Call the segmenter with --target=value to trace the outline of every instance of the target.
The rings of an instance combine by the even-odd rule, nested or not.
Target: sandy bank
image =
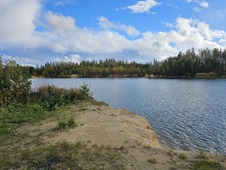
[[[163,148],[160,145],[157,136],[146,119],[142,117],[129,112],[124,109],[114,109],[108,106],[104,105],[85,103],[77,105],[71,106],[66,109],[61,110],[58,115],[62,117],[74,117],[77,123],[76,127],[72,129],[62,130],[58,131],[54,130],[57,126],[57,119],[53,118],[31,125],[27,125],[23,126],[17,130],[18,135],[22,133],[30,137],[20,143],[10,140],[9,146],[6,143],[3,149],[12,146],[22,149],[25,147],[29,147],[30,149],[40,147],[40,143],[41,141],[41,146],[51,146],[65,141],[69,143],[84,142],[92,150],[94,145],[114,150],[121,155],[120,164],[123,164],[124,169],[145,170],[171,170],[190,169],[196,161],[213,161],[221,164],[225,169],[226,165],[226,156],[218,155],[211,153],[202,153],[179,151]],[[101,163],[100,169],[115,169],[109,166],[110,162]],[[38,137],[39,142],[36,146],[33,141],[37,141]],[[29,144],[24,145],[25,141]]]
[[[78,124],[76,128],[72,129],[68,132],[64,132],[60,133],[52,139],[45,139],[49,142],[58,142],[64,140],[69,141],[67,142],[85,141],[89,142],[93,144],[109,146],[118,148],[127,145],[135,145],[140,144],[144,145],[148,147],[155,147],[160,148],[160,145],[157,136],[153,130],[151,130],[151,126],[145,118],[131,113],[124,109],[113,109],[108,106],[104,106],[88,105],[87,108],[80,112],[76,115]]]

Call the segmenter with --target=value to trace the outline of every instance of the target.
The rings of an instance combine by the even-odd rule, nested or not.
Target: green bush
[[[0,56],[0,136],[3,134],[7,134],[13,131],[16,127],[19,124],[36,121],[42,119],[48,115],[47,111],[52,111],[61,106],[65,104],[69,104],[77,102],[83,100],[88,100],[91,96],[89,87],[86,83],[78,89],[72,89],[68,90],[60,88],[53,86],[45,86],[41,87],[36,91],[31,91],[31,83],[28,72],[26,74],[26,69],[18,65],[15,61],[11,60],[4,62]],[[75,126],[76,124],[73,119],[68,119],[65,126],[70,128]],[[64,121],[58,124],[60,128],[65,128]]]
[[[76,125],[77,127],[77,125],[74,119],[72,118],[62,121],[58,122],[58,126],[57,129],[60,130],[66,129],[69,128],[74,128]]]
[[[13,103],[15,104],[11,104],[7,107],[1,107],[0,110],[0,135],[7,134],[13,131],[18,124],[21,124],[27,122],[35,122],[39,120],[41,120],[47,117],[48,115],[48,113],[43,110],[41,106],[35,103],[20,104],[16,103],[18,104]]]
[[[89,85],[84,83],[79,89],[79,93],[80,91],[79,96],[79,97],[81,100],[85,100],[89,98],[91,96],[90,91],[90,86]]]
[[[40,87],[37,91],[31,92],[30,96],[30,100],[34,102],[37,102],[43,106],[46,110],[50,111],[54,110],[59,107],[65,104],[74,103],[78,101],[85,100],[86,100],[90,97],[89,88],[87,85],[83,85],[78,89],[70,89],[68,90],[56,87],[57,86],[44,86]]]
[[[20,66],[14,61],[12,60],[7,61],[9,62],[3,62],[1,56],[0,58],[0,106],[6,106],[12,103],[26,103],[28,99],[31,86],[31,82],[28,78],[29,76],[28,72],[25,72],[23,68]]]

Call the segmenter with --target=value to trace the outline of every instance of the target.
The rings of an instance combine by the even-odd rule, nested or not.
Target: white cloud
[[[141,60],[147,58],[163,59],[169,56],[176,55],[180,51],[184,51],[192,47],[197,49],[214,48],[222,48],[226,47],[226,33],[223,31],[211,29],[208,24],[195,20],[178,17],[175,24],[164,23],[172,29],[171,31],[153,33],[149,31],[142,33],[140,37],[135,40],[129,40],[115,31],[107,30],[96,31],[91,29],[83,28],[79,28],[76,24],[75,19],[61,15],[52,13],[47,13],[46,19],[47,31],[41,33],[43,38],[44,36],[47,43],[42,46],[44,48],[46,47],[50,49],[55,53],[65,54],[65,57],[60,61],[68,61],[79,62],[81,53],[91,56],[98,56],[100,53],[103,56],[114,56],[114,54],[126,55],[130,55],[132,54],[138,57],[134,60]],[[102,17],[99,23],[103,28],[114,28],[116,24],[111,22],[105,18]],[[67,55],[67,54],[75,53],[75,55]],[[130,51],[130,53],[126,52]]]
[[[67,62],[80,63],[81,62],[81,58],[80,55],[76,54],[70,54],[72,55],[64,56],[63,59],[57,58],[56,57],[55,61],[60,62]]]
[[[140,32],[134,28],[135,27],[125,25],[120,23],[114,23],[110,21],[106,18],[104,17],[100,17],[99,20],[99,24],[102,28],[106,29],[110,29],[117,30],[125,32],[130,36],[136,36],[140,35]]]
[[[76,30],[75,22],[74,18],[70,17],[66,17],[62,15],[51,13],[53,12],[48,12],[46,16],[46,19],[48,23],[49,28],[61,35],[66,34],[69,32],[74,32],[72,31]]]
[[[202,11],[202,9],[198,7],[194,7],[193,10],[193,11],[198,12]]]
[[[163,22],[164,25],[169,28],[173,28],[175,26],[171,23],[165,22]]]
[[[40,2],[39,0],[28,0],[30,1],[24,0],[19,0],[21,1],[15,0],[1,0],[0,3],[0,19],[1,23],[0,30],[0,41],[4,41],[17,42],[27,40],[31,37],[35,29],[35,21],[39,11],[41,7]]]
[[[202,7],[207,8],[209,7],[209,3],[205,1],[202,2],[201,1],[199,5]]]
[[[57,1],[54,5],[57,6],[61,6],[65,4],[61,1]]]
[[[11,56],[7,55],[3,55],[1,56],[3,60],[14,60],[18,63],[16,64],[19,64],[23,66],[32,66],[34,67],[38,65],[39,63],[39,61],[38,60],[29,58],[16,56],[16,57]]]
[[[209,7],[209,3],[207,1],[203,0],[184,0],[188,3],[193,2],[199,5],[200,7],[207,8]],[[199,12],[199,11],[198,10],[198,12]]]
[[[177,40],[176,40],[178,44],[178,47],[184,46],[184,48],[193,47],[201,49],[206,48],[211,48],[209,49],[216,48],[223,48],[223,44],[221,44],[218,42],[214,42],[214,39],[217,38],[223,37],[226,33],[223,31],[215,30],[211,30],[209,27],[209,25],[203,22],[200,22],[196,20],[182,18],[178,18],[177,21],[177,27],[178,31],[177,31],[179,39]]]
[[[168,32],[156,32],[158,33],[149,32],[143,33],[143,37],[133,42],[133,48],[142,56],[151,56],[157,59],[164,59],[169,56],[177,55],[178,51],[185,51],[193,47],[196,49],[203,49],[207,48],[211,49],[216,48],[225,48],[226,43],[220,40],[225,39],[226,35],[225,31],[213,30],[210,29],[208,24],[201,22],[197,20],[188,19],[179,17],[176,21],[175,29]],[[214,41],[215,39],[219,39],[219,41]]]
[[[37,31],[37,26],[35,22],[38,18],[39,11],[41,7],[38,0],[31,0],[29,1],[21,0],[20,3],[15,0],[10,0],[6,1],[0,1],[0,17],[1,21],[0,34],[0,44],[1,50],[23,46],[23,50],[27,48],[34,48],[36,52],[39,48],[46,49],[55,55],[58,54],[65,57],[61,60],[79,62],[81,58],[80,55],[87,54],[91,59],[91,56],[97,56],[100,54],[105,57],[112,56],[117,56],[118,53],[121,56],[127,55],[131,57],[131,53],[136,61],[140,61],[146,59],[151,60],[152,58],[163,59],[171,55],[176,55],[180,51],[184,51],[192,47],[197,49],[214,48],[226,48],[226,35],[225,31],[211,29],[209,25],[204,22],[201,22],[197,20],[184,18],[181,17],[177,18],[175,24],[165,23],[172,30],[163,32],[153,32],[149,31],[141,33],[133,27],[120,23],[114,23],[103,17],[99,18],[99,25],[104,29],[99,31],[89,28],[82,28],[76,25],[76,20],[69,16],[65,16],[61,14],[56,14],[52,12],[48,12],[43,14],[45,17],[43,27],[43,31]],[[29,60],[29,58],[24,58],[16,57],[18,62],[28,63],[33,64],[39,62],[36,60]],[[132,36],[139,35],[132,40],[128,39],[120,33],[122,31]],[[15,15],[13,11],[19,11]],[[142,3],[147,1],[138,1]]]
[[[132,13],[142,13],[149,12],[150,9],[158,5],[160,5],[160,3],[159,3],[154,0],[142,0],[144,1],[139,1],[134,5],[133,5],[126,7],[132,11]]]
[[[110,31],[109,30],[95,31],[91,29],[86,28],[82,29],[76,26],[75,20],[71,17],[64,17],[66,16],[51,13],[47,13],[47,23],[49,30],[45,33],[48,41],[49,41],[49,47],[57,52],[67,53],[68,52],[82,52],[95,53],[100,52],[105,53],[116,52],[120,52],[128,46],[129,42],[123,36],[116,32]],[[128,28],[127,31],[131,31]],[[127,32],[131,34],[133,33]]]

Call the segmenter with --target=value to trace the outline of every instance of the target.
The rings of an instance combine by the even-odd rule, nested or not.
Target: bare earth
[[[151,126],[145,118],[131,113],[124,109],[113,109],[109,106],[103,105],[81,104],[83,105],[70,107],[67,112],[75,116],[78,126],[73,129],[65,130],[52,133],[52,130],[57,126],[57,122],[55,119],[51,119],[32,125],[26,125],[21,127],[18,132],[26,133],[33,136],[38,135],[41,137],[43,143],[49,145],[64,141],[71,143],[75,143],[78,141],[83,141],[90,147],[94,145],[120,149],[121,154],[123,158],[122,162],[126,169],[149,170],[166,170],[187,169],[191,163],[198,159],[198,153],[193,152],[177,151],[161,147],[156,134],[151,128]],[[216,155],[212,153],[207,153],[206,159],[216,161],[220,163],[226,168],[226,157],[224,156]],[[180,155],[185,155],[184,158]]]

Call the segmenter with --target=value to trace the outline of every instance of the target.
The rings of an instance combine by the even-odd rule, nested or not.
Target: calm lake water
[[[78,87],[85,83],[89,84],[94,98],[99,101],[103,101],[115,108],[125,108],[130,111],[146,117],[151,124],[153,129],[158,135],[160,142],[165,145],[175,149],[194,150],[203,150],[226,154],[226,79],[202,80],[187,80],[165,79],[128,78],[122,79],[115,79],[103,78],[99,79],[95,78],[96,79],[32,79],[32,88],[34,89],[42,85],[55,85],[64,88],[71,88]]]

